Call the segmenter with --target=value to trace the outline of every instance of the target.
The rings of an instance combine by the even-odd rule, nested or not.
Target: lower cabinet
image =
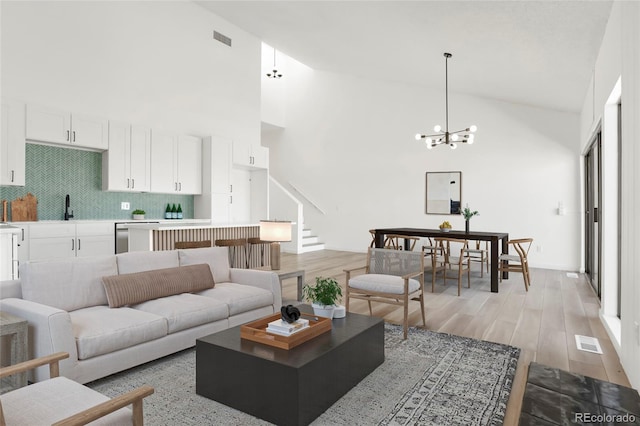
[[[83,223],[70,223],[42,224],[30,224],[29,229],[29,260],[40,260],[73,257],[80,257],[106,255],[113,254],[115,249],[113,223],[109,222]]]

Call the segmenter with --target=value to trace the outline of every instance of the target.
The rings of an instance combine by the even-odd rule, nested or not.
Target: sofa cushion
[[[130,306],[134,309],[155,314],[164,317],[167,321],[169,334],[185,329],[228,318],[228,308],[225,303],[214,299],[188,293],[176,295],[147,301],[136,305]]]
[[[179,261],[181,266],[186,265],[207,263],[210,266],[215,283],[230,282],[230,269],[228,253],[228,247],[210,247],[208,248],[200,248],[194,249],[178,250],[179,256]]]
[[[168,328],[166,319],[158,315],[129,308],[109,308],[105,306],[97,306],[69,312],[76,342],[79,360],[86,359],[109,353],[162,337],[166,335]]]
[[[164,268],[179,267],[178,253],[174,250],[169,251],[143,251],[123,253],[116,255],[119,274],[124,274],[140,272]]]
[[[265,306],[270,306],[274,304],[273,295],[271,291],[256,287],[234,283],[217,283],[215,288],[196,293],[203,296],[210,297],[216,300],[221,301],[227,304],[229,308],[229,316],[235,315]]]
[[[400,277],[391,275],[379,274],[363,274],[350,279],[348,284],[350,288],[387,293],[396,294],[400,295],[404,293],[404,280]],[[409,279],[408,286],[409,294],[420,289],[420,282],[414,279]]]
[[[112,308],[135,304],[150,300],[177,294],[193,292],[213,288],[214,283],[210,268],[205,263],[181,267],[171,268],[103,277],[103,281],[109,305]]]
[[[26,262],[21,267],[22,298],[67,311],[107,304],[107,297],[101,281],[103,276],[117,274],[116,255],[111,256],[85,257],[46,261]]]

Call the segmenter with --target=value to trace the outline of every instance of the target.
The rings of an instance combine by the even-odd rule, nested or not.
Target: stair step
[[[310,236],[312,231],[310,230],[312,229],[303,229],[302,234],[303,237]]]
[[[316,236],[306,236],[302,238],[302,242],[303,246],[306,245],[315,244],[313,243],[318,243],[318,237]]]
[[[324,243],[313,243],[315,244],[303,245],[302,248],[302,253],[324,250],[326,248],[325,247]]]

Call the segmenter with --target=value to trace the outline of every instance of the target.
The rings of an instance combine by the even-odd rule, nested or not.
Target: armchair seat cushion
[[[109,400],[109,398],[95,391],[65,377],[57,377],[52,379],[35,383],[7,393],[0,396],[4,416],[7,425],[49,425],[66,418],[91,407]],[[132,411],[128,408],[123,408],[91,423],[93,425],[123,425],[132,424]],[[55,394],[57,398],[50,398]]]
[[[97,306],[70,312],[73,331],[76,341],[78,356],[79,360],[91,358],[96,356],[113,352],[165,336],[168,331],[167,320],[162,316],[129,308],[110,308],[106,306]]]
[[[392,294],[404,294],[404,280],[398,276],[379,274],[363,274],[350,279],[348,284],[350,288]],[[410,294],[420,289],[420,282],[415,279],[409,279],[408,287]]]
[[[177,295],[151,300],[132,306],[132,308],[164,317],[167,321],[169,334],[186,329],[228,318],[228,313],[229,309],[225,303],[206,297],[200,296],[193,294],[185,293]]]

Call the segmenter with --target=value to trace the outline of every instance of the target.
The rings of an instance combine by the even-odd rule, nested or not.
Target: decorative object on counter
[[[316,277],[315,280],[315,285],[312,286],[308,284],[304,286],[303,290],[304,298],[312,302],[312,306],[315,314],[322,317],[333,318],[334,310],[337,306],[338,299],[342,296],[342,291],[340,286],[334,278]]]
[[[462,213],[465,219],[465,232],[469,233],[469,222],[472,217],[476,215],[479,215],[479,212],[477,210],[473,211],[471,211],[467,205],[463,210]]]
[[[8,214],[8,201],[6,200],[2,200],[2,216],[0,222],[5,222],[9,221]]]
[[[280,242],[286,242],[291,241],[291,221],[264,220],[260,220],[260,234],[259,236],[262,241],[270,242],[270,248],[271,270],[280,270]]]
[[[449,232],[452,228],[451,224],[447,221],[444,221],[439,227],[441,231],[445,232]]]
[[[145,211],[140,209],[137,209],[133,211],[132,214],[134,220],[141,220],[145,219],[145,215],[146,213]]]
[[[171,207],[168,203],[165,212],[165,219],[170,219],[172,218],[171,211]]]
[[[177,212],[177,208],[175,204],[173,204],[171,210],[171,219],[177,219],[178,215]]]
[[[182,209],[181,204],[178,204],[177,213],[177,219],[183,219],[183,213]]]
[[[11,202],[11,221],[15,222],[24,221],[38,221],[37,206],[38,201],[36,197],[32,193],[27,193],[27,195],[21,198],[17,198]]]

